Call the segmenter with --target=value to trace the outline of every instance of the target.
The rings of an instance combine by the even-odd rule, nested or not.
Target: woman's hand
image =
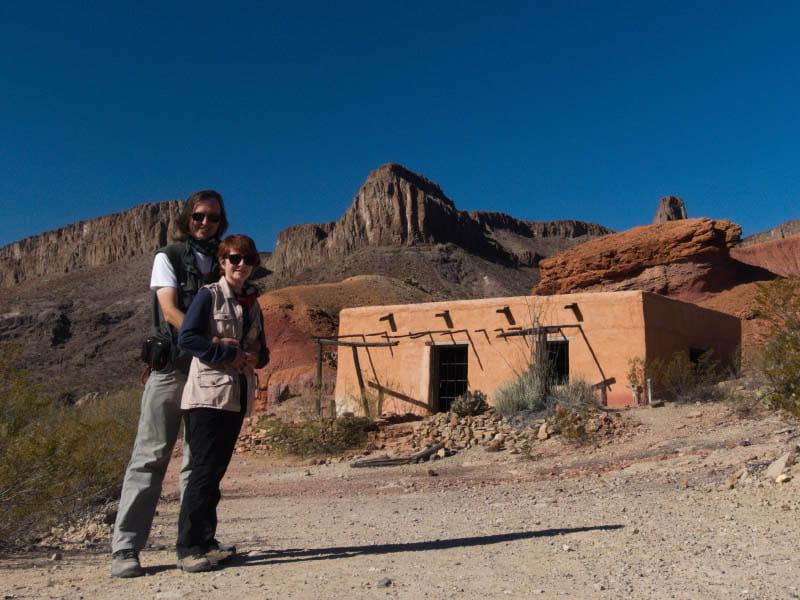
[[[258,359],[258,356],[252,353],[246,352],[237,346],[236,355],[232,361],[231,366],[241,372],[254,369]]]

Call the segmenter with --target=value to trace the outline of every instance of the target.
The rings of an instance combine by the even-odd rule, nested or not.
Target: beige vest
[[[228,364],[211,364],[193,357],[181,401],[181,410],[204,407],[238,412],[241,410],[239,372]],[[260,351],[260,344],[262,324],[259,304],[255,303],[250,309],[248,331],[244,331],[244,308],[236,299],[224,277],[217,282],[205,286],[211,293],[212,303],[207,333],[208,337],[229,338],[240,340],[241,347],[246,351],[256,353]],[[248,372],[246,376],[247,382],[247,415],[251,412],[256,386],[256,378],[254,372]]]

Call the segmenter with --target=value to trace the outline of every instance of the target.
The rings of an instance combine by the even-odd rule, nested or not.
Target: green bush
[[[800,280],[792,279],[782,279],[760,285],[756,300],[756,316],[768,322],[770,329],[762,344],[763,366],[767,381],[767,392],[765,398],[768,405],[786,411],[795,416],[800,416]]]
[[[51,526],[68,520],[93,504],[115,495],[129,455],[136,428],[139,391],[133,391],[117,394],[80,407],[58,406],[46,397],[42,389],[32,383],[30,373],[14,366],[19,352],[13,348],[2,348],[0,352],[0,408],[3,426],[0,430],[0,546],[8,548],[26,543],[44,533]]]
[[[480,391],[477,390],[473,391],[469,391],[455,399],[451,405],[450,410],[460,417],[471,416],[480,414],[484,412],[488,409],[488,404],[486,401],[486,395]]]
[[[267,430],[267,437],[274,449],[296,456],[335,455],[350,449],[363,446],[368,440],[368,433],[377,430],[377,426],[367,417],[343,416],[334,420],[324,419],[308,419],[298,422],[287,422],[273,418],[261,418],[256,427]]]

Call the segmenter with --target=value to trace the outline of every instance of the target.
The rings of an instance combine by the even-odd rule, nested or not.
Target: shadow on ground
[[[308,561],[338,559],[366,555],[388,554],[402,552],[415,552],[487,545],[535,538],[556,536],[595,531],[610,531],[622,529],[624,525],[601,525],[589,527],[545,529],[544,530],[515,532],[502,534],[405,543],[381,544],[357,546],[346,546],[310,549],[289,549],[264,552],[251,552],[246,555],[237,556],[227,562],[225,566],[253,566]]]

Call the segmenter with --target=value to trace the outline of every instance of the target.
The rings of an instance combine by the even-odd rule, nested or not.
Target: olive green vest
[[[201,287],[210,283],[218,281],[220,277],[218,261],[214,260],[212,264],[212,269],[207,275],[203,275],[196,266],[194,254],[187,241],[181,241],[156,250],[156,254],[165,253],[174,270],[178,284],[177,305],[179,310],[185,314],[190,304]],[[191,357],[183,355],[178,348],[177,339],[177,329],[166,321],[160,307],[155,291],[152,291],[152,322],[153,334],[164,340],[169,340],[171,344],[171,350],[172,364],[181,370],[187,371]]]

